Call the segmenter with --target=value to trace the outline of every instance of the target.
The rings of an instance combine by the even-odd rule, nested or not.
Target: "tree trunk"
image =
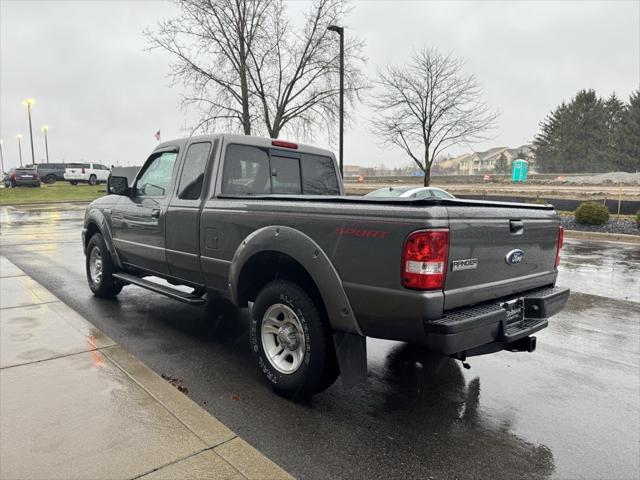
[[[246,135],[251,135],[251,122],[249,108],[249,95],[247,79],[246,65],[242,64],[240,71],[240,84],[242,100],[242,121],[244,133]]]
[[[430,175],[430,171],[425,171],[424,178],[424,186],[427,187],[430,185],[431,176]]]

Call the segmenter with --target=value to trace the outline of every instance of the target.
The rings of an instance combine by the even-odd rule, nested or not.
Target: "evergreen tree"
[[[607,152],[609,157],[606,162],[614,169],[618,170],[620,166],[624,163],[623,155],[621,150],[622,136],[622,125],[624,120],[625,110],[625,104],[618,98],[614,92],[605,103],[606,115],[606,125],[608,134],[607,143]]]
[[[540,125],[540,132],[535,136],[534,143],[537,168],[542,172],[567,173],[590,172],[603,172],[620,170],[633,171],[639,169],[640,115],[640,101],[638,90],[632,94],[629,104],[625,105],[614,93],[605,101],[598,97],[594,90],[580,90],[569,103],[563,103],[548,115]]]
[[[640,171],[640,88],[630,95],[629,103],[625,107],[623,114],[622,112],[621,131],[619,136],[620,162],[620,170],[631,172]]]

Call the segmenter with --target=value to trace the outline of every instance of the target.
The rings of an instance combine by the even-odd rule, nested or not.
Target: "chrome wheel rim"
[[[103,270],[102,257],[100,251],[98,247],[94,247],[91,251],[89,264],[90,270],[90,274],[93,284],[100,284],[102,277],[102,268]]]
[[[265,313],[262,320],[261,333],[262,344],[267,360],[279,373],[292,374],[299,369],[304,359],[306,343],[302,325],[296,313],[289,307],[283,304],[273,304]]]

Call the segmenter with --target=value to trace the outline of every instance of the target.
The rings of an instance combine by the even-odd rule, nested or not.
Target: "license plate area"
[[[506,315],[506,324],[509,325],[520,322],[524,322],[524,300],[521,298],[502,303],[502,307],[505,309]]]

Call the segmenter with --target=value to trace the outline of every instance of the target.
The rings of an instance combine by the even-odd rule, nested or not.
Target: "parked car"
[[[64,180],[64,176],[66,167],[66,164],[62,163],[39,163],[35,167],[43,183],[50,184],[60,181]]]
[[[106,182],[110,174],[110,169],[104,165],[95,163],[68,163],[65,168],[64,179],[69,181],[73,185],[80,183],[87,183],[91,185],[96,185],[102,182]]]
[[[436,187],[425,187],[406,186],[402,187],[386,187],[375,190],[366,194],[367,197],[390,198],[412,198],[416,199],[425,198],[442,198],[449,199],[456,198],[455,196],[444,190]]]
[[[534,333],[548,326],[548,319],[564,308],[570,290],[556,285],[563,231],[553,206],[444,198],[346,197],[333,153],[319,148],[263,138],[220,134],[193,137],[159,144],[130,184],[125,176],[110,176],[107,195],[90,203],[85,214],[83,240],[88,287],[99,297],[114,297],[127,285],[135,285],[192,305],[205,304],[204,296],[225,297],[238,307],[251,306],[249,328],[250,347],[260,372],[276,392],[287,397],[305,397],[329,387],[340,373],[345,384],[352,385],[366,378],[366,336],[403,341],[464,361],[467,357],[505,350],[533,352],[537,346]],[[169,286],[148,279],[149,275],[166,279]],[[191,287],[187,294],[178,285]]]
[[[35,169],[23,167],[21,168],[14,168],[10,169],[3,179],[5,187],[10,188],[25,186],[40,187],[40,177]]]

